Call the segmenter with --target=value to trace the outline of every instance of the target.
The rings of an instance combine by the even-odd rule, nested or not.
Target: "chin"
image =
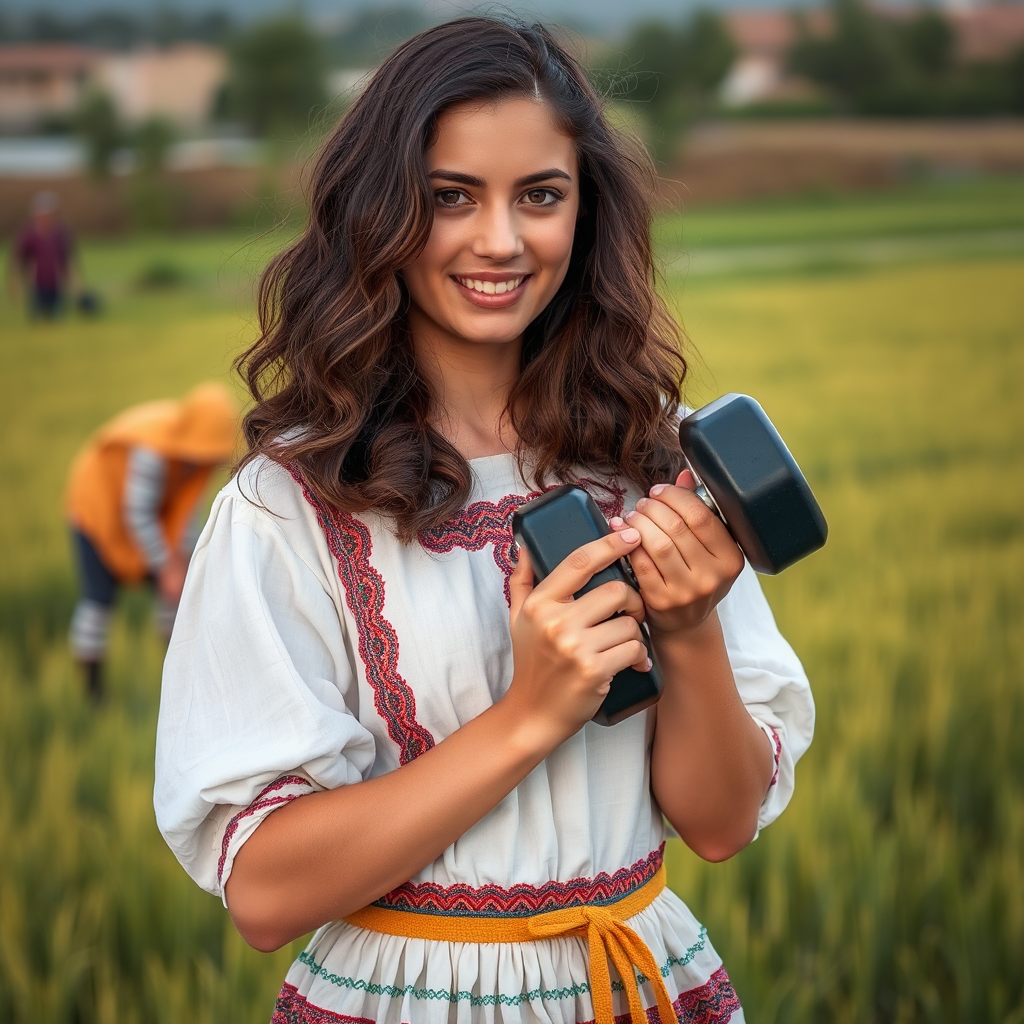
[[[464,330],[456,328],[456,333],[467,342],[474,344],[481,344],[500,345],[512,343],[521,337],[526,327],[517,325],[513,326],[495,325],[489,328],[479,325],[466,325]]]

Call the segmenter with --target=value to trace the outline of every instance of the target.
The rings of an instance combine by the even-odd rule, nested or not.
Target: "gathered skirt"
[[[508,943],[446,942],[386,935],[340,921],[322,927],[290,969],[276,1005],[271,1024],[515,1024],[589,1024],[594,1018],[588,974],[588,947],[585,937],[573,936]],[[688,1024],[743,1024],[740,1003],[705,930],[679,898],[666,888],[648,907],[627,921],[652,951],[679,1020]],[[616,1021],[630,1021],[627,1000],[614,966],[610,965]],[[639,975],[641,997],[651,1024],[660,1020],[653,991]]]

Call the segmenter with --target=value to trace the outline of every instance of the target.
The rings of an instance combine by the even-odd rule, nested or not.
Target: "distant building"
[[[138,122],[152,116],[163,116],[184,127],[199,125],[209,119],[219,90],[226,79],[227,67],[224,52],[211,46],[195,43],[183,43],[166,49],[146,48],[123,54],[107,54],[97,68],[97,83],[110,93],[121,116],[128,122]]]
[[[729,10],[722,15],[738,51],[736,59],[720,88],[720,96],[726,105],[741,106],[753,103],[792,99],[811,94],[812,87],[787,73],[787,55],[796,38],[797,24],[789,10]],[[956,34],[956,59],[964,63],[1003,60],[1015,49],[1024,45],[1024,4],[991,4],[983,6],[963,6],[953,3],[944,12]],[[827,34],[831,27],[831,14],[827,9],[815,8],[801,12],[810,33]],[[894,18],[906,17],[919,9],[905,6],[875,8],[881,13]]]
[[[66,117],[76,108],[94,73],[102,55],[97,51],[72,44],[33,44],[0,47],[0,130],[11,132],[37,129],[51,117]]]
[[[0,132],[36,131],[50,119],[70,116],[90,87],[109,92],[121,117],[133,124],[155,115],[166,117],[183,127],[197,126],[209,118],[227,73],[226,57],[220,49],[197,43],[184,43],[164,49],[146,48],[121,55],[68,44],[25,44],[0,47]]]
[[[954,7],[944,12],[956,32],[958,60],[967,63],[994,61],[1004,59],[1014,50],[1024,45],[1024,3],[1001,3],[974,7]]]

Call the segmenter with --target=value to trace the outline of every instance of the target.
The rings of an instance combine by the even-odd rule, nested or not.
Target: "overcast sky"
[[[44,10],[73,14],[105,9],[131,10],[137,13],[157,11],[160,7],[193,11],[224,9],[240,19],[286,9],[300,9],[316,19],[342,20],[355,11],[371,8],[415,7],[432,14],[454,16],[477,9],[497,13],[510,10],[554,21],[562,19],[582,27],[589,25],[604,31],[620,28],[644,17],[654,17],[674,21],[680,20],[698,6],[717,7],[793,6],[793,0],[689,0],[507,0],[503,3],[478,4],[471,0],[422,0],[410,3],[367,2],[363,0],[304,0],[298,3],[286,0],[142,0],[0,0],[0,8],[12,12],[24,12]],[[805,6],[815,0],[795,0]]]

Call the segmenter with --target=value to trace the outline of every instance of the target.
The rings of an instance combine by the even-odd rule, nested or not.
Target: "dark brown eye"
[[[435,193],[436,198],[441,205],[454,207],[459,205],[462,198],[462,193],[456,189],[444,189]]]
[[[550,189],[539,188],[530,190],[526,193],[525,198],[528,204],[536,206],[549,206],[560,200],[562,196]]]

